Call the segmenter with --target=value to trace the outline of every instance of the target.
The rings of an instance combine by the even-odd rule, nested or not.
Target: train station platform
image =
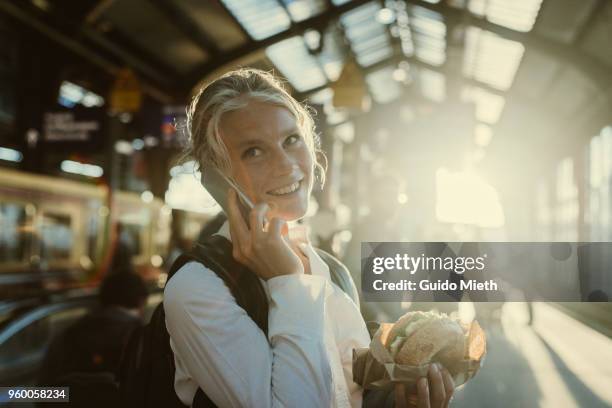
[[[467,384],[457,390],[452,406],[457,407],[492,406],[501,407],[612,407],[612,338],[589,326],[592,322],[582,314],[571,312],[573,304],[533,303],[533,324],[528,324],[529,317],[527,303],[505,303],[496,317],[487,319],[476,316],[487,333],[487,355],[479,374]],[[21,321],[5,324],[0,332],[0,339],[3,343],[0,365],[6,369],[0,370],[0,384],[34,385],[36,381],[36,372],[50,333],[55,333],[85,312],[88,307],[87,302],[74,302],[61,308],[51,305],[39,307],[20,317]],[[151,295],[147,308],[150,312],[161,300],[161,293]],[[30,350],[30,353],[11,354],[10,349]],[[582,304],[581,309],[588,309],[589,304]],[[21,408],[28,405],[20,404]]]
[[[456,394],[453,406],[458,407],[490,406],[503,407],[612,407],[612,339],[578,321],[551,304],[534,303],[534,320],[532,326],[528,326],[528,311],[525,303],[508,303],[503,306],[500,321],[496,324],[490,324],[486,329],[488,337],[488,354],[481,370],[475,378]]]

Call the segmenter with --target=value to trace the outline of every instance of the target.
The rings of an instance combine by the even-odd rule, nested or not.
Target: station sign
[[[189,133],[187,126],[187,122],[186,109],[185,105],[165,105],[162,110],[162,117],[161,132],[163,144],[168,147],[183,147],[188,143]]]
[[[103,130],[105,115],[104,109],[100,107],[76,107],[71,109],[61,109],[45,112],[43,116],[42,137],[42,142],[48,147],[55,146],[64,148],[72,145],[76,148],[90,147],[94,148],[99,147],[103,144]]]
[[[127,112],[128,113],[134,113],[140,110],[142,102],[142,92],[139,80],[131,70],[126,68],[119,71],[116,76],[115,81],[110,92],[109,103],[111,111],[119,113]]]

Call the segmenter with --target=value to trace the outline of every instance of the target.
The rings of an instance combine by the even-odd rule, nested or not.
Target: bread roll
[[[385,346],[389,349],[397,364],[416,365],[422,365],[436,360],[449,369],[457,362],[462,360],[466,353],[467,338],[466,333],[458,321],[445,315],[432,312],[409,312],[398,320],[392,328],[387,338]]]

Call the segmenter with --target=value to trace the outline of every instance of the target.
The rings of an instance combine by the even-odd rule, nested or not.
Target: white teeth
[[[295,182],[297,183],[292,184],[289,186],[285,187],[275,190],[271,191],[270,194],[277,195],[283,195],[291,193],[295,191],[299,188],[300,182]]]

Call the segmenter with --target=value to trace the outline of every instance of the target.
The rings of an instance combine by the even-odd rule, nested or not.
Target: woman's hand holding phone
[[[266,212],[271,208],[265,203],[257,204],[249,213],[248,226],[238,207],[238,198],[236,192],[230,188],[228,194],[228,215],[233,246],[233,256],[239,262],[247,266],[261,278],[265,280],[278,276],[304,273],[304,267],[302,262],[282,235],[281,231],[286,224],[285,220],[275,217],[268,219],[269,224],[265,225]]]

